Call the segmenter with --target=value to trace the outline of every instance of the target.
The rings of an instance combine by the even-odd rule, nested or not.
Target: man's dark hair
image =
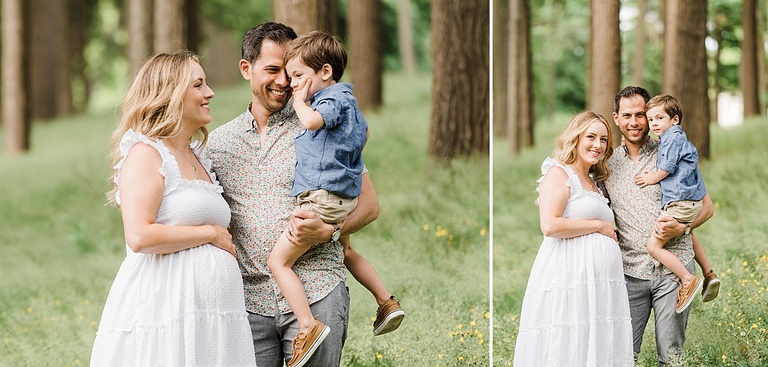
[[[627,86],[618,92],[615,97],[613,107],[614,105],[614,113],[618,113],[619,109],[619,103],[622,98],[630,98],[636,95],[640,95],[646,103],[651,99],[649,92],[645,89],[641,87],[635,86]]]
[[[256,26],[250,29],[243,38],[241,50],[241,58],[253,64],[259,58],[262,44],[265,39],[272,41],[280,45],[287,44],[297,37],[295,31],[290,27],[280,23],[272,22],[268,22]]]

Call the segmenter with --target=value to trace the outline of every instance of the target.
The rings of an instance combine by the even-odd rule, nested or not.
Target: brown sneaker
[[[388,300],[377,309],[376,318],[373,324],[373,335],[376,336],[391,332],[397,329],[400,325],[405,315],[404,311],[401,309],[399,301],[392,295],[389,300]]]
[[[714,300],[718,296],[719,292],[720,285],[720,281],[717,276],[712,270],[704,276],[703,288],[701,293],[703,302],[708,302]]]
[[[693,280],[686,286],[681,285],[678,294],[678,302],[676,306],[676,313],[680,314],[686,310],[690,305],[694,298],[695,294],[699,292],[701,288],[703,283],[701,279],[694,276]]]
[[[292,357],[288,364],[288,367],[300,367],[305,365],[330,332],[330,328],[315,318],[315,320],[307,333],[298,333],[292,343]]]

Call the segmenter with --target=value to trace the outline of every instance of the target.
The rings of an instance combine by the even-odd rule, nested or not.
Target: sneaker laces
[[[293,346],[294,351],[297,350],[302,349],[304,340],[306,339],[306,333],[298,333],[294,339],[292,343],[292,348]]]
[[[678,298],[681,299],[684,297],[681,297],[687,293],[687,290],[690,285],[683,285],[682,281],[678,279],[674,279],[675,282],[679,284],[678,294]]]

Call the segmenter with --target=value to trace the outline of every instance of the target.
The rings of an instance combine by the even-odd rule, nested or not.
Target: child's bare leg
[[[693,243],[694,257],[696,261],[702,269],[702,273],[706,275],[712,270],[711,266],[709,262],[708,257],[702,245],[698,240],[696,236],[691,233],[692,243]]]
[[[654,236],[650,236],[647,246],[647,249],[650,254],[679,277],[683,285],[687,285],[690,284],[694,277],[684,266],[678,258],[668,250],[664,249],[664,242],[662,242]]]
[[[378,304],[381,305],[390,298],[391,294],[387,290],[374,268],[363,256],[351,248],[350,240],[350,236],[344,236],[339,240],[344,246],[344,254],[345,256],[344,263],[346,267],[357,281],[370,291],[375,298]]]
[[[291,243],[283,232],[278,240],[269,257],[267,263],[270,270],[274,276],[283,294],[291,308],[300,326],[299,333],[307,333],[313,322],[314,318],[311,312],[303,286],[297,275],[293,272],[292,267],[296,260],[311,247],[309,246],[298,246]]]

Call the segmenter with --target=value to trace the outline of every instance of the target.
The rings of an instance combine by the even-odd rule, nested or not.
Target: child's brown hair
[[[682,108],[680,104],[677,99],[670,95],[666,94],[663,94],[652,97],[646,104],[646,111],[647,111],[654,107],[661,106],[664,111],[671,119],[678,115],[678,124],[682,124],[683,117]]]
[[[332,67],[333,80],[339,82],[343,74],[347,61],[347,55],[342,44],[338,38],[323,31],[312,31],[298,37],[289,44],[284,55],[284,63],[298,57],[301,62],[311,68],[316,72],[322,68],[324,64],[328,64]]]

